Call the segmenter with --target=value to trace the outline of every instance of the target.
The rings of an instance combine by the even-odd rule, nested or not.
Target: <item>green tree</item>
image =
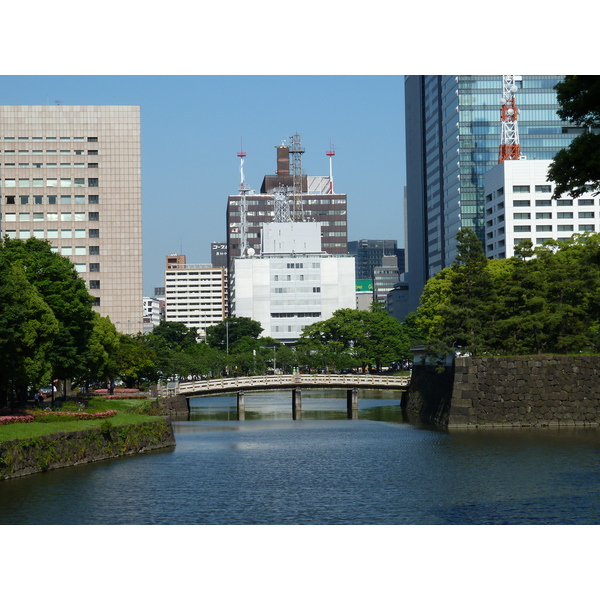
[[[555,198],[567,193],[574,197],[579,197],[587,191],[589,186],[596,190],[597,195],[600,191],[600,75],[569,75],[555,86],[560,107],[557,112],[561,119],[587,129],[573,140],[568,148],[560,150],[555,156],[549,170],[548,179],[556,183],[554,195]]]
[[[219,323],[207,328],[206,335],[206,341],[210,346],[220,348],[223,350],[231,349],[236,342],[242,338],[247,337],[258,339],[263,330],[262,326],[259,322],[247,317],[229,317]]]
[[[58,323],[58,330],[53,337],[52,345],[48,352],[48,358],[52,366],[53,377],[61,379],[73,379],[85,373],[85,365],[81,358],[86,352],[89,340],[93,330],[94,314],[92,307],[93,298],[87,291],[85,283],[78,275],[73,264],[67,258],[54,253],[48,241],[31,238],[26,241],[4,238],[0,253],[9,263],[20,263],[27,279],[37,290],[52,311]]]
[[[486,350],[486,330],[495,317],[492,309],[494,300],[493,280],[488,267],[488,260],[484,253],[482,244],[471,228],[462,228],[457,234],[457,256],[450,270],[450,287],[447,302],[441,305],[439,309],[443,322],[441,328],[441,341],[451,348],[459,347],[476,356]]]
[[[96,313],[94,314],[94,328],[89,342],[85,360],[87,367],[87,372],[84,378],[86,385],[93,382],[106,382],[114,380],[119,371],[118,356],[120,348],[120,340],[121,336],[116,329],[109,317],[103,317]]]
[[[52,368],[49,358],[53,340],[59,329],[59,324],[52,311],[35,287],[27,279],[22,265],[18,263],[11,264],[4,257],[0,256],[0,407],[15,400],[22,404],[27,398],[28,388],[36,389],[51,382]]]

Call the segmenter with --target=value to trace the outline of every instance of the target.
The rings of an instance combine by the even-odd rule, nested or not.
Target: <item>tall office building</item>
[[[362,240],[348,242],[348,253],[355,256],[356,272],[356,280],[366,280],[373,279],[373,269],[382,265],[382,260],[384,256],[398,256],[397,240],[380,240],[360,239]]]
[[[143,330],[141,177],[140,148],[140,114],[138,106],[87,106],[50,105],[46,106],[0,106],[0,151],[1,235],[24,240],[33,237],[48,240],[55,251],[71,259],[94,299],[94,310],[110,318],[120,332],[133,334]]]
[[[265,175],[259,193],[249,190],[243,199],[241,194],[228,196],[227,213],[227,233],[228,265],[231,266],[232,259],[241,255],[241,237],[245,228],[247,232],[246,248],[251,248],[257,254],[261,252],[261,229],[263,224],[270,223],[275,220],[276,195],[281,193],[289,196],[292,204],[298,202],[298,206],[292,206],[291,211],[295,210],[302,215],[293,215],[294,220],[303,220],[320,223],[322,227],[321,250],[329,254],[347,254],[348,249],[347,228],[347,194],[332,193],[330,176],[309,176],[298,172],[298,156],[303,150],[296,152],[294,145],[283,142],[276,148],[277,154],[276,173],[272,175]],[[242,199],[246,206],[245,216],[242,213]],[[294,177],[298,185],[296,191]]]
[[[426,280],[453,263],[456,255],[456,234],[461,227],[471,227],[484,243],[486,215],[483,174],[497,164],[501,137],[500,106],[503,91],[502,76],[406,76],[405,81],[406,139],[407,155],[407,186],[406,203],[407,235],[406,244],[409,299],[405,306],[408,311],[416,310]],[[564,77],[557,75],[515,76],[521,156],[525,159],[552,159],[559,150],[569,145],[580,130],[560,120],[556,112],[558,108],[554,86]]]

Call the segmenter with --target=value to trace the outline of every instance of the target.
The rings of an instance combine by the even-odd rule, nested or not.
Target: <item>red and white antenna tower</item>
[[[330,141],[330,148],[326,153],[326,154],[329,158],[330,173],[329,174],[329,192],[330,194],[334,194],[333,184],[332,165],[332,159],[334,155],[335,157],[335,151],[333,146]]]
[[[516,106],[515,94],[518,88],[515,84],[515,75],[503,75],[503,95],[500,101],[501,105],[501,123],[502,127],[498,163],[508,160],[518,160],[520,157],[520,149],[517,120],[518,116],[518,110]]]
[[[240,159],[240,184],[239,188],[240,196],[240,214],[241,218],[240,227],[240,256],[245,257],[247,253],[247,212],[246,193],[250,189],[245,185],[244,170],[243,171],[244,163],[244,158],[246,157],[246,153],[241,148],[237,155]]]

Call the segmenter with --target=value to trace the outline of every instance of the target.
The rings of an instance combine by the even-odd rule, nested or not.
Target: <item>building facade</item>
[[[140,158],[140,114],[138,106],[83,106],[49,105],[45,106],[0,106],[0,151],[1,235],[19,239],[37,238],[48,240],[54,250],[72,261],[94,299],[94,309],[103,316],[108,316],[120,332],[133,334],[143,330],[141,163]]]
[[[265,223],[262,235],[263,245],[260,253],[234,259],[233,275],[231,279],[232,291],[232,314],[237,317],[244,316],[260,322],[263,328],[262,335],[272,337],[283,343],[295,343],[306,326],[331,317],[334,311],[343,308],[355,308],[355,298],[354,256],[329,255],[321,251],[321,226],[317,223],[299,222]]]
[[[575,199],[565,195],[557,199],[551,199],[556,185],[546,179],[551,160],[512,160],[502,162],[491,169],[484,175],[486,210],[485,247],[486,255],[490,258],[507,258],[514,255],[514,245],[523,240],[530,240],[535,247],[550,239],[561,241],[566,240],[574,234],[600,231],[600,199],[593,196],[591,192]]]
[[[407,164],[407,187],[406,200],[407,236],[406,241],[409,294],[408,311],[416,310],[426,280],[453,263],[456,255],[456,234],[461,227],[471,227],[484,243],[486,212],[483,175],[497,163],[501,136],[500,103],[502,92],[502,76],[441,76],[406,76],[405,91]],[[516,76],[516,100],[519,113],[518,127],[522,155],[529,159],[552,159],[559,150],[567,146],[581,130],[561,121],[556,113],[558,106],[554,86],[564,77],[557,75]]]
[[[378,240],[362,239],[348,242],[348,253],[356,257],[356,280],[364,280],[373,279],[373,269],[382,265],[382,260],[383,256],[398,255],[397,240]]]
[[[220,322],[227,316],[227,270],[210,265],[194,264],[187,264],[185,255],[171,255],[166,257],[165,282],[165,321],[184,323],[188,328],[197,328],[200,340],[205,338],[207,328]]]
[[[256,256],[262,251],[261,230],[263,224],[273,222],[276,218],[276,194],[281,191],[293,198],[293,161],[290,156],[292,147],[282,142],[277,148],[277,167],[275,175],[265,175],[259,193],[250,190],[245,195],[244,202],[241,194],[228,196],[227,217],[227,237],[228,265],[231,266],[231,261],[241,254],[241,238],[244,227],[242,207],[245,202],[245,227],[247,232],[246,248],[252,248]],[[298,199],[301,206],[301,216],[298,220],[304,220],[321,224],[322,228],[321,251],[331,254],[348,254],[347,223],[347,195],[330,193],[330,178],[326,176],[309,176],[303,173],[299,178],[299,194]]]

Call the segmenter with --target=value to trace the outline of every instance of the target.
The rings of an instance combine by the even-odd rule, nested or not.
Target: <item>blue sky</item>
[[[405,184],[405,162],[403,76],[291,75],[98,76],[0,76],[1,102],[7,104],[139,104],[141,113],[144,268],[144,294],[152,294],[154,287],[163,285],[165,255],[182,251],[192,263],[210,263],[210,242],[226,240],[225,215],[227,196],[238,192],[240,146],[247,154],[244,167],[246,184],[258,191],[264,175],[276,172],[276,145],[297,133],[303,137],[303,172],[312,175],[329,175],[329,160],[325,152],[334,144],[333,172],[335,192],[348,194],[348,238],[396,239],[403,245],[403,188]]]

